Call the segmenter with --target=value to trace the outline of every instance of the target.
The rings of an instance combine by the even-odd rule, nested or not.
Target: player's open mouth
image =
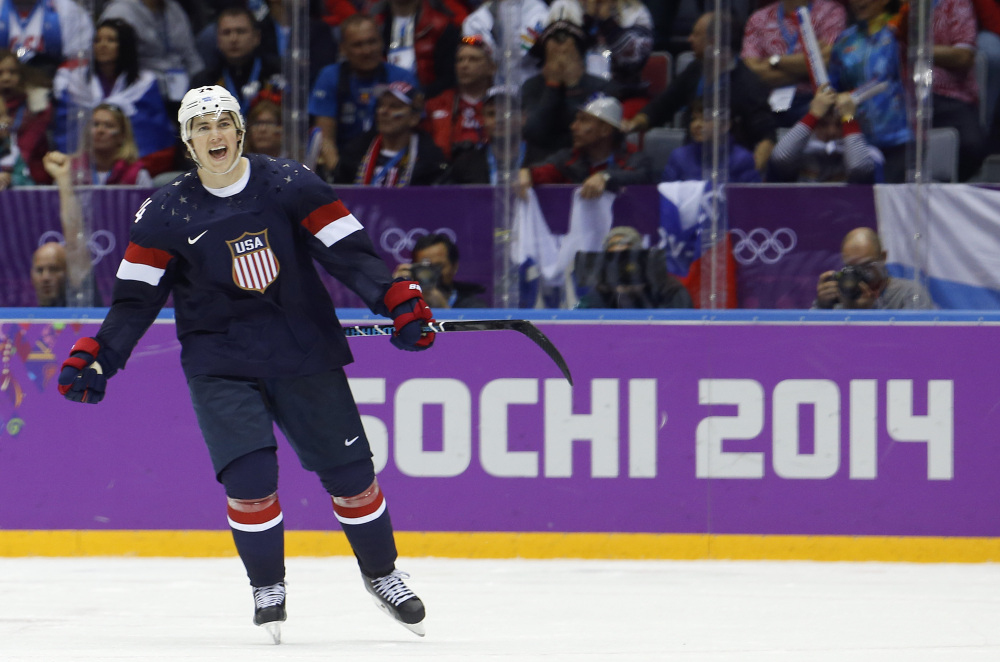
[[[212,148],[209,150],[209,154],[212,159],[217,161],[221,161],[225,159],[229,149],[225,146],[220,146],[218,147]]]

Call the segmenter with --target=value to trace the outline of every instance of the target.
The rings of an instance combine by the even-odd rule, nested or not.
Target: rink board
[[[575,381],[571,389],[541,350],[515,332],[443,333],[430,353],[399,353],[383,338],[351,339],[356,362],[348,367],[403,553],[448,556],[563,556],[653,558],[793,558],[980,561],[1000,558],[997,418],[1000,414],[1000,374],[987,356],[998,334],[1000,317],[934,314],[833,316],[816,313],[696,313],[610,319],[565,312],[535,319],[567,359]],[[102,310],[89,311],[90,320],[52,321],[41,310],[7,310],[0,332],[7,348],[0,404],[0,554],[231,555],[222,487],[215,481],[190,406],[173,321],[164,318],[149,330],[99,406],[64,402],[55,391],[54,375],[75,338],[95,334]],[[313,476],[304,472],[281,439],[281,499],[291,554],[347,553],[328,499]],[[360,311],[342,311],[342,319],[360,317]]]

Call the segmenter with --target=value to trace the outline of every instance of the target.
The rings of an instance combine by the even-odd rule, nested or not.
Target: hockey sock
[[[364,492],[351,497],[332,497],[334,511],[358,560],[362,572],[370,577],[380,577],[393,572],[397,555],[391,522],[384,498],[376,478]]]
[[[228,519],[238,553],[246,568],[251,585],[255,587],[268,586],[284,581],[285,572],[284,563],[284,539],[283,519],[280,504],[276,493],[261,499],[240,499],[228,498]]]

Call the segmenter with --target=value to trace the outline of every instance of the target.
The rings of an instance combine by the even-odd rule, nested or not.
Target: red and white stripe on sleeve
[[[130,242],[117,272],[117,278],[124,280],[131,280],[144,282],[154,286],[158,285],[172,256],[164,250],[152,248],[145,248],[134,243]]]
[[[311,213],[302,221],[302,225],[326,246],[329,247],[354,232],[363,229],[362,225],[347,209],[339,200],[320,207]]]

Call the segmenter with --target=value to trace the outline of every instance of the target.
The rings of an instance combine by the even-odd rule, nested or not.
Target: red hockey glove
[[[72,349],[70,357],[63,363],[58,380],[58,391],[67,399],[72,401],[96,404],[104,398],[107,380],[100,365],[96,360],[101,347],[95,339],[86,337],[77,340]]]
[[[434,342],[435,332],[423,332],[423,325],[434,321],[432,313],[422,296],[420,285],[416,281],[400,279],[392,283],[384,297],[384,302],[394,320],[395,331],[391,338],[392,344],[398,348],[409,351],[421,351],[429,348]]]

